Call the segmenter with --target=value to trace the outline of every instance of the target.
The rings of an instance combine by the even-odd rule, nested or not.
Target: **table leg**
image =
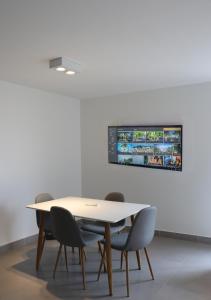
[[[37,248],[36,265],[36,271],[40,270],[39,269],[39,266],[42,255],[45,236],[44,238],[44,219],[45,213],[44,211],[40,211],[40,218],[39,231],[37,244]]]
[[[108,277],[109,291],[109,295],[112,296],[112,261],[111,244],[111,240],[110,225],[111,224],[107,223],[105,225],[105,238],[106,242],[105,245],[106,253],[107,271]]]

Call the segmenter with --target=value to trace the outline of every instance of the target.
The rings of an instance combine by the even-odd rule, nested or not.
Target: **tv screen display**
[[[172,125],[166,126],[108,126],[108,159],[109,163],[119,164],[124,165],[139,166],[143,167],[165,169],[169,170],[182,171],[182,125]]]

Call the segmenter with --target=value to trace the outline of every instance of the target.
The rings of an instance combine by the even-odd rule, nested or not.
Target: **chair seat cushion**
[[[84,243],[84,246],[87,246],[93,243],[101,240],[102,238],[102,236],[97,234],[82,230],[81,231],[81,236]]]
[[[122,233],[112,235],[111,240],[111,248],[122,251],[123,250],[125,250],[126,243],[128,236],[128,232],[120,232]],[[105,243],[105,239],[102,241],[101,241],[104,245]]]
[[[80,220],[80,228],[86,231],[93,232],[99,234],[104,235],[105,231],[105,226],[103,222],[94,222],[82,220],[81,222]],[[126,225],[112,224],[111,223],[110,229],[112,234],[118,232],[120,232],[125,226]]]

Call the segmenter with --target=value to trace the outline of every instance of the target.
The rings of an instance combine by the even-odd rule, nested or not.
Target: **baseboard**
[[[190,241],[202,243],[211,244],[211,238],[207,237],[200,236],[194,235],[185,234],[170,232],[164,231],[160,231],[156,230],[155,233],[156,236],[161,237],[165,237],[175,239]]]
[[[194,235],[184,234],[171,232],[156,230],[155,232],[155,236],[159,237],[163,237],[175,239],[189,241],[197,242],[202,243],[211,244],[211,238],[207,237],[200,236]],[[130,226],[125,226],[127,227],[123,230],[129,231]]]
[[[8,244],[1,246],[0,247],[0,254],[6,253],[9,249],[10,250],[16,249],[22,246],[30,244],[36,242],[37,240],[38,235],[36,235],[38,234],[34,235],[21,239],[17,241],[12,242]]]

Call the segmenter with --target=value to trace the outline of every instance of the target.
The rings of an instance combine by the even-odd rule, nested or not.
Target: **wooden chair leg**
[[[127,292],[127,297],[129,297],[129,275],[128,260],[128,251],[125,251],[124,254],[125,254],[126,268],[126,278]]]
[[[103,246],[103,250],[101,244],[98,240],[98,248],[101,256],[101,260],[103,257],[103,253],[105,253],[105,249]],[[103,262],[104,266],[104,272],[107,272],[106,268],[105,259],[104,260],[104,264]]]
[[[67,252],[65,244],[64,247],[65,259],[66,269],[68,273],[68,267],[67,256]]]
[[[62,246],[62,244],[60,244],[57,256],[55,265],[53,273],[53,277],[55,280],[55,275],[57,267],[61,252]]]
[[[107,271],[107,265],[108,264],[104,263],[104,273],[108,272]],[[103,246],[103,251],[101,252],[105,251],[105,259],[106,257],[105,244]],[[105,232],[103,237],[104,237],[105,240]]]
[[[80,255],[81,267],[83,279],[83,287],[85,291],[86,288],[85,275],[84,260],[84,250],[82,246],[80,249]]]
[[[120,267],[122,271],[123,264],[124,252],[124,251],[121,251],[121,260]]]
[[[98,250],[101,254],[102,252],[101,245],[100,241],[97,242],[98,246]]]
[[[81,264],[81,254],[80,251],[81,253],[81,248],[79,246],[79,264]],[[83,250],[83,253],[85,261],[86,261],[87,257],[86,256],[85,250]]]
[[[148,255],[147,250],[145,247],[144,249],[147,261],[149,268],[152,278],[152,280],[154,280],[154,276],[151,265],[150,260]]]
[[[45,233],[43,239],[42,244],[42,248],[41,252],[43,252],[44,247],[46,239],[46,235]]]
[[[85,249],[83,249],[83,251],[85,262],[87,259]]]
[[[79,264],[81,264],[81,248],[80,247],[78,248],[79,252]]]
[[[97,242],[98,246],[98,250],[101,255],[102,258],[102,251],[103,253],[100,241]]]
[[[101,259],[101,261],[98,273],[97,281],[99,281],[100,276],[102,269],[103,263],[105,266],[105,259],[106,253],[104,248]]]
[[[107,271],[107,266],[106,259],[106,255],[105,244],[103,248],[105,249],[103,250],[105,253],[105,257],[103,267],[104,265],[104,273],[108,272]]]
[[[138,250],[136,250],[136,254],[138,266],[138,269],[141,270],[141,264],[140,255],[140,251]]]

